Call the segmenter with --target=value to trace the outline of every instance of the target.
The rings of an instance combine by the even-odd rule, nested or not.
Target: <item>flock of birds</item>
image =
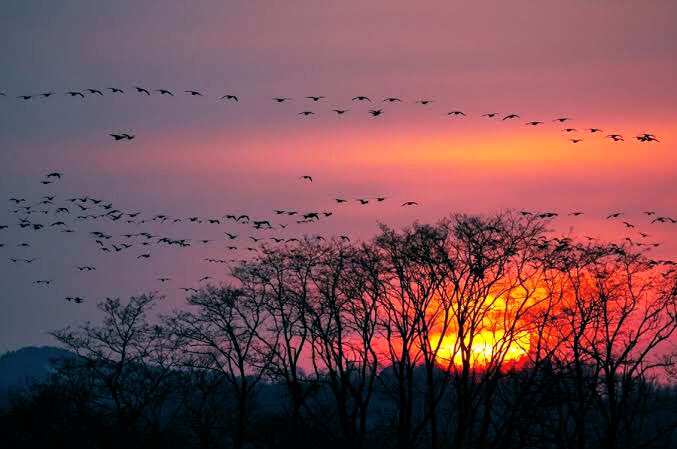
[[[90,88],[80,90],[66,91],[62,95],[84,99],[88,96],[125,95],[129,90],[113,87],[109,87],[104,89]],[[132,86],[131,91],[137,95],[148,96],[154,95],[176,97],[175,91],[164,88],[151,89],[141,86]],[[357,95],[350,100],[354,103],[387,104],[404,103],[400,97],[390,97],[372,100],[369,96]],[[488,112],[480,114],[482,118],[506,121],[518,120],[522,118],[519,114],[512,113],[502,114],[498,112]],[[16,95],[16,99],[27,101],[38,99],[45,99],[58,95],[53,90],[41,93]],[[593,127],[580,129],[567,127],[562,129],[563,133],[568,134],[583,132],[591,134],[604,134],[602,129]],[[638,142],[660,142],[654,134],[647,132],[642,132],[632,137]],[[117,141],[132,140],[136,137],[131,133],[112,132],[108,134]],[[226,93],[217,97],[219,101],[239,103],[241,97],[230,93]],[[320,95],[309,95],[302,99],[315,104],[327,99],[327,97]],[[625,141],[624,135],[617,133],[609,133],[604,137],[614,142],[621,142]],[[379,117],[387,111],[382,107],[374,107],[366,111],[373,117]],[[461,118],[470,116],[465,111],[455,109],[446,113],[447,116]],[[192,97],[207,97],[199,90],[184,90],[180,93]],[[271,97],[272,102],[280,104],[293,102],[294,98],[286,97]],[[544,125],[547,121],[539,120],[531,120],[524,123],[524,125],[534,127]],[[348,108],[335,108],[330,110],[340,117],[352,110]],[[303,117],[313,116],[317,114],[314,110],[304,109],[296,114]],[[571,117],[556,117],[552,122],[562,125],[570,121]],[[420,99],[413,102],[418,105],[426,106],[431,104],[435,101],[431,99]],[[568,140],[573,144],[577,144],[586,140],[581,137],[573,137]],[[0,91],[0,96],[7,97],[6,93]]]
[[[195,246],[222,245],[218,251],[241,256],[224,258],[206,257],[203,261],[215,264],[246,261],[242,256],[259,252],[263,245],[292,245],[301,243],[298,233],[289,233],[299,225],[319,223],[332,218],[338,209],[304,211],[273,208],[269,217],[253,217],[245,213],[228,213],[212,217],[198,216],[181,217],[125,210],[106,200],[89,195],[61,198],[57,193],[49,192],[38,198],[13,197],[8,199],[12,207],[9,212],[16,216],[16,224],[0,224],[0,249],[19,251],[32,246],[30,241],[2,242],[2,232],[14,228],[33,233],[46,231],[85,234],[101,254],[131,254],[139,263],[153,259],[154,249],[165,246],[182,249]],[[155,225],[181,223],[197,225],[221,226],[223,242],[214,239],[175,237],[164,231],[158,232]],[[650,234],[636,229],[638,225],[627,220],[622,212],[615,212],[606,216],[606,220],[616,220],[634,234],[625,238],[631,246],[657,248],[661,243],[651,240]],[[69,97],[84,99],[91,96],[122,95],[128,94],[129,90],[110,87],[105,89],[88,89],[64,92]],[[378,204],[391,199],[386,196],[353,198],[335,197],[331,203],[338,208],[351,204],[362,206]],[[404,103],[400,97],[373,99],[359,94],[351,99],[352,103],[370,104],[389,104]],[[179,94],[167,89],[150,89],[135,85],[130,93],[143,96],[155,95],[173,97]],[[507,121],[521,120],[520,114],[489,112],[481,114],[480,118]],[[677,218],[659,215],[652,211],[643,211],[650,220],[648,224],[677,224]],[[594,135],[602,135],[614,142],[624,142],[624,136],[617,133],[605,134],[601,128],[580,129]],[[38,94],[18,95],[17,99],[26,102],[54,97],[58,93],[51,91]],[[49,172],[39,181],[44,187],[57,183],[65,176],[60,172]],[[116,141],[133,141],[137,136],[131,132],[111,132],[110,136]],[[533,215],[546,219],[554,219],[560,215],[556,212],[519,211],[523,215]],[[12,255],[7,259],[14,264],[32,264],[39,259]],[[136,230],[116,233],[102,230],[104,225],[117,224]],[[641,142],[660,142],[653,133],[640,133],[633,138]],[[217,97],[220,102],[240,103],[240,96],[228,93]],[[78,272],[85,273],[96,271],[96,264],[82,264],[74,267]],[[318,105],[326,101],[326,96],[306,96],[303,101]],[[54,279],[37,279],[32,282],[37,286],[48,287],[55,285]],[[372,107],[367,112],[375,118],[386,113],[384,107]],[[201,91],[185,89],[181,94],[193,97],[206,97]],[[450,110],[446,115],[457,118],[469,117],[463,110]],[[570,238],[554,238],[558,249],[570,245]],[[550,121],[567,127],[571,117],[557,117]],[[68,296],[64,299],[78,305],[86,300],[81,296]],[[272,97],[274,103],[293,103],[294,99],[287,97]],[[419,202],[408,200],[397,204],[404,208],[419,206]],[[525,122],[525,126],[534,127],[544,125],[547,121],[533,120]],[[297,182],[313,183],[312,175],[300,175]],[[433,99],[420,99],[413,103],[422,106],[433,104]],[[330,110],[340,117],[350,112],[348,108]],[[163,275],[155,279],[161,284],[170,283],[173,279]],[[315,115],[315,111],[307,109],[297,113],[303,117]],[[562,131],[567,135],[580,132],[577,128],[566,127]],[[672,260],[657,260],[656,264],[675,265]],[[183,292],[198,292],[194,287],[179,287]],[[572,211],[567,216],[576,217],[583,215],[583,211]],[[338,235],[337,240],[349,242],[349,235]],[[212,276],[206,275],[199,278],[198,283],[211,280]],[[326,240],[324,236],[316,234],[309,239]],[[582,137],[568,139],[575,144],[582,142]],[[6,93],[0,91],[0,97],[9,97]]]
[[[254,218],[248,214],[232,213],[212,217],[198,216],[177,217],[166,214],[147,214],[140,211],[129,211],[117,207],[111,202],[88,195],[60,199],[56,193],[48,193],[39,198],[30,200],[22,197],[12,197],[7,200],[12,207],[9,212],[18,218],[15,224],[0,224],[0,236],[11,227],[30,232],[57,231],[63,233],[78,233],[86,235],[99,252],[107,254],[125,254],[130,252],[137,261],[141,262],[153,259],[153,250],[162,246],[184,249],[192,246],[223,245],[219,252],[241,254],[258,253],[264,244],[277,245],[292,245],[302,243],[298,237],[279,234],[292,225],[312,224],[331,218],[337,210],[307,211],[272,209],[270,217]],[[150,232],[146,226],[160,224],[173,224],[186,223],[197,225],[228,226],[223,232],[222,242],[212,239],[177,238],[166,233]],[[638,225],[624,219],[624,212],[614,212],[607,215],[605,219],[618,221],[628,230],[637,234],[625,237],[630,245],[648,249],[658,247],[660,242],[652,241],[649,233],[636,229]],[[352,199],[344,198],[334,198],[334,205],[341,206],[351,202],[361,206],[388,200],[385,196]],[[651,220],[646,224],[677,224],[677,218],[659,215],[652,211],[643,211],[644,215]],[[136,228],[135,232],[115,233],[101,230],[103,224],[117,223]],[[65,176],[59,172],[46,173],[40,182],[43,186],[56,183]],[[532,215],[545,219],[553,219],[561,215],[556,212],[535,212],[523,210],[518,212],[523,216]],[[224,264],[248,260],[241,258],[218,258],[208,257],[203,261],[214,264]],[[0,250],[14,246],[16,251],[31,247],[31,241],[16,241],[11,245],[0,243]],[[32,264],[38,259],[12,256],[7,259],[14,264]],[[81,264],[72,268],[82,273],[97,271],[95,264]],[[557,245],[555,249],[567,247],[571,242],[571,238],[553,238]],[[48,287],[54,285],[54,279],[37,279],[32,282],[37,286]],[[67,296],[64,300],[78,304],[86,301],[82,296]],[[310,175],[301,175],[297,181],[311,183],[314,178]],[[166,276],[159,276],[155,279],[161,284],[168,284],[172,279]],[[410,207],[419,205],[417,201],[404,201],[399,207]],[[566,214],[572,218],[584,215],[583,211],[573,211]],[[672,260],[656,260],[654,264],[675,265]],[[351,242],[348,234],[334,237],[341,241]],[[179,287],[183,292],[198,292],[194,287]],[[212,276],[206,275],[199,278],[198,283],[211,280]],[[326,240],[324,236],[316,234],[309,239]],[[618,250],[623,252],[622,245],[617,245]],[[95,228],[85,228],[87,223]],[[586,236],[590,241],[595,238]]]

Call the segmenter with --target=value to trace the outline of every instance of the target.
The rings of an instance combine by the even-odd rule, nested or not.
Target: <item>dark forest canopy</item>
[[[103,321],[55,331],[56,340],[78,357],[62,360],[52,378],[15,395],[10,408],[0,417],[0,430],[12,447],[221,447],[434,448],[593,448],[670,447],[676,437],[674,332],[677,327],[677,273],[671,261],[653,260],[629,246],[552,235],[544,218],[507,212],[491,216],[456,215],[432,225],[415,224],[399,232],[384,226],[373,240],[363,243],[307,239],[296,245],[263,249],[260,255],[233,268],[230,282],[205,287],[187,298],[187,306],[168,315],[156,315],[152,309],[163,298],[151,293],[123,301],[113,297],[99,303]]]

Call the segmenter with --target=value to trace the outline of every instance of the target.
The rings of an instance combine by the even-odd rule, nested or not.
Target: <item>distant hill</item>
[[[41,347],[27,347],[14,351],[10,351],[0,356],[0,407],[5,406],[8,400],[8,394],[11,389],[23,387],[33,382],[38,382],[44,380],[52,371],[52,367],[51,360],[66,357],[73,357],[72,353],[63,349],[47,346]]]

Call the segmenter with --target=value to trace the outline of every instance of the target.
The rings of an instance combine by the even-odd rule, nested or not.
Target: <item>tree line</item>
[[[506,449],[511,448],[609,449],[675,447],[677,420],[673,334],[677,328],[677,273],[670,261],[655,260],[631,246],[552,235],[546,219],[506,212],[490,216],[455,215],[432,225],[416,223],[400,231],[382,226],[377,236],[365,243],[303,241],[298,245],[263,249],[260,255],[233,268],[226,283],[208,286],[187,298],[187,304],[172,313],[158,314],[154,308],[163,298],[151,292],[125,301],[113,297],[99,303],[103,321],[55,331],[52,335],[75,356],[54,362],[56,369],[50,380],[14,394],[11,407],[0,415],[0,430],[11,447],[344,448]]]

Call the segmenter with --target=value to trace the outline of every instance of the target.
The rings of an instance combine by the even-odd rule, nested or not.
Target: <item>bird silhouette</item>
[[[227,100],[232,100],[238,102],[239,102],[239,98],[237,96],[229,94],[226,94],[221,97],[220,96],[220,100],[226,99]]]
[[[366,101],[371,102],[371,100],[369,97],[365,96],[357,96],[352,98],[352,101]]]
[[[21,96],[17,96],[17,98],[25,100],[30,100],[32,97],[32,95],[19,95]]]
[[[397,102],[401,102],[401,99],[396,97],[388,97],[383,100],[383,102],[391,102],[389,103]]]
[[[323,96],[307,96],[304,98],[309,99],[310,99],[316,102],[320,100],[326,98]]]
[[[303,112],[299,112],[298,115],[309,116],[309,115],[313,115],[316,114],[312,111],[301,111]]]
[[[520,116],[516,114],[507,114],[509,115],[504,116],[503,121],[513,119],[520,118]]]
[[[124,94],[124,90],[118,88],[110,87],[106,89],[110,90],[112,93],[123,94]]]
[[[555,122],[563,123],[571,119],[567,117],[560,117],[562,118],[557,118],[552,121],[556,121]]]
[[[165,95],[174,96],[174,94],[170,91],[166,89],[156,89],[155,91],[160,93],[161,95]]]
[[[606,138],[608,138],[616,142],[620,141],[624,141],[623,137],[621,135],[617,134],[611,134],[606,136]]]
[[[602,130],[598,128],[588,128],[587,130],[591,133],[597,133],[602,132]]]
[[[609,214],[606,218],[607,219],[611,219],[620,217],[620,216],[624,214],[620,212],[616,212],[616,213]]]
[[[533,121],[525,123],[525,125],[530,126],[536,126],[541,125],[544,123],[540,121]]]
[[[454,110],[447,113],[448,116],[466,116],[466,114],[462,111],[458,110]]]
[[[375,117],[379,116],[384,113],[382,109],[378,109],[376,110],[369,110],[369,114],[370,114]]]
[[[419,203],[414,201],[409,201],[402,203],[401,207],[406,206],[415,206],[419,205]]]
[[[102,91],[97,89],[85,89],[91,94],[95,94],[97,95],[102,96],[104,95]]]
[[[192,96],[202,96],[202,93],[198,92],[200,91],[190,90],[185,90],[184,92]]]
[[[307,180],[311,182],[313,181],[313,180],[312,176],[306,175],[304,175],[299,178],[299,179],[303,180]]]
[[[427,105],[433,102],[433,100],[425,99],[421,100],[419,100],[415,102],[416,104]]]
[[[274,97],[273,100],[274,101],[278,103],[281,103],[292,100],[290,98],[282,97]]]
[[[497,116],[499,114],[495,112],[491,112],[493,113],[486,113],[481,115],[482,117],[493,118]]]
[[[340,204],[343,203],[347,203],[348,201],[348,200],[340,198],[335,198],[336,203]]]
[[[575,144],[579,143],[583,141],[583,139],[568,139],[574,144]]]
[[[66,92],[66,94],[72,97],[79,96],[84,99],[85,97],[83,93],[78,91],[68,91],[70,92]]]
[[[152,94],[146,89],[142,87],[136,86],[134,86],[138,94],[139,93],[143,93],[149,96]]]
[[[333,109],[331,110],[337,114],[337,115],[341,115],[344,114],[350,110],[348,109]]]

